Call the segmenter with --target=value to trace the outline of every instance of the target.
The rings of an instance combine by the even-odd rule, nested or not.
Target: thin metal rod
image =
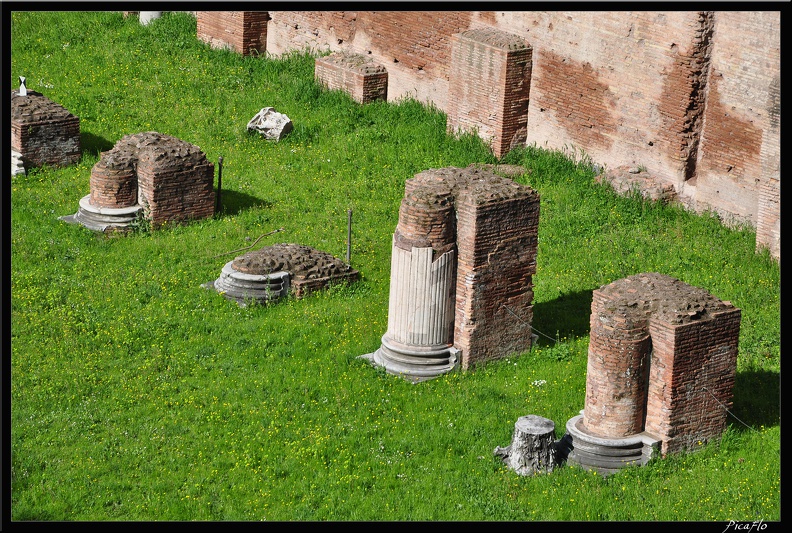
[[[347,241],[346,262],[349,265],[351,265],[351,251],[352,219],[352,209],[348,209],[347,216],[348,214],[347,237]]]
[[[219,213],[221,209],[221,202],[222,180],[222,172],[223,158],[221,155],[218,159],[218,181],[216,199],[215,213]]]

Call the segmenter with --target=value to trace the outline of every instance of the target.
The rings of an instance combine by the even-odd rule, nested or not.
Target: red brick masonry
[[[448,120],[448,130],[453,133],[461,131],[477,131],[482,138],[489,140],[494,154],[499,158],[514,146],[525,145],[532,61],[532,51],[520,37],[498,30],[486,28],[471,30],[451,36],[451,75],[449,79]]]
[[[662,441],[661,454],[692,448],[699,442],[718,437],[726,427],[727,409],[731,408],[736,369],[741,311],[729,302],[720,301],[706,291],[661,274],[645,273],[622,279],[600,288],[593,293],[585,404],[583,423],[589,434],[607,438],[623,438],[646,431]]]
[[[527,350],[531,345],[532,302],[533,298],[532,277],[535,273],[540,199],[535,190],[489,171],[471,166],[463,169],[454,167],[426,170],[407,180],[394,243],[403,248],[431,246],[440,255],[456,242],[458,259],[456,277],[453,345],[461,351],[461,368],[467,369],[478,363]]]
[[[361,54],[350,54],[342,52],[338,52],[315,59],[315,76],[318,81],[329,89],[345,91],[358,102],[364,104],[378,100],[387,101],[388,73],[384,66],[375,64],[371,58]]]
[[[26,96],[20,96],[16,90],[11,91],[11,145],[13,151],[20,152],[27,168],[44,165],[63,166],[78,162],[81,156],[80,119],[60,105],[50,100],[40,93],[28,90]]]
[[[155,227],[165,222],[178,222],[209,217],[214,214],[215,193],[213,188],[214,176],[214,165],[206,159],[199,147],[173,137],[155,132],[146,132],[122,137],[111,150],[104,152],[91,171],[90,204],[99,207],[118,208],[134,206],[137,202],[144,206],[146,216]]]
[[[267,21],[270,20],[268,12],[235,12],[213,11],[197,11],[196,15],[197,23],[197,38],[209,44],[214,48],[229,48],[243,55],[265,55],[267,45]]]

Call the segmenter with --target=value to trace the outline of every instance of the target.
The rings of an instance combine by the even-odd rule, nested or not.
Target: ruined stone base
[[[233,267],[234,261],[229,261],[224,266],[218,279],[202,286],[215,289],[225,297],[236,302],[243,307],[251,301],[262,302],[279,298],[288,294],[290,287],[290,277],[288,272],[274,272],[266,275],[250,274],[237,271]]]
[[[365,354],[359,357],[369,361],[375,366],[383,368],[390,374],[398,376],[414,383],[425,381],[455,370],[459,363],[458,350],[452,346],[443,345],[433,346],[407,346],[389,339],[386,334],[382,339],[382,346],[373,353]]]
[[[566,425],[566,433],[559,443],[558,448],[565,448],[566,460],[567,464],[577,465],[587,470],[593,470],[604,476],[615,473],[624,468],[631,466],[643,466],[654,456],[660,445],[660,440],[645,432],[624,438],[606,438],[590,435],[581,427],[583,416],[579,415],[569,420]]]
[[[12,177],[20,174],[25,175],[26,173],[24,166],[24,161],[21,153],[16,151],[12,150],[11,155],[11,173]]]
[[[617,194],[624,196],[634,193],[640,194],[644,199],[668,204],[679,200],[674,186],[655,177],[640,167],[622,166],[605,173],[599,174],[596,178],[597,183],[608,183]]]
[[[94,231],[123,230],[130,229],[139,218],[143,211],[143,207],[139,205],[121,208],[102,208],[94,206],[89,203],[90,195],[87,195],[80,200],[78,212],[73,215],[64,216],[59,218],[67,223],[76,224],[80,224],[89,229]]]
[[[282,243],[269,246],[238,257],[224,265],[219,278],[201,286],[215,290],[228,299],[236,301],[242,307],[251,302],[264,303],[290,294],[299,299],[314,291],[324,289],[335,283],[350,283],[359,280],[359,272],[331,255],[302,245]]]

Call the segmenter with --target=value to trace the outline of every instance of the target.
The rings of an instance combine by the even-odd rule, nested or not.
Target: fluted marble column
[[[456,253],[454,249],[447,251],[433,261],[434,250],[430,248],[412,248],[409,252],[394,245],[392,254],[388,330],[382,338],[382,345],[373,355],[373,363],[383,367],[390,373],[418,381],[434,377],[454,369],[457,364],[457,351],[452,344],[454,321],[454,298]]]

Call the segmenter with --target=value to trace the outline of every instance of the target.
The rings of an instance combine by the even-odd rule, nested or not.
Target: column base
[[[390,374],[398,376],[414,383],[425,381],[455,370],[458,366],[460,351],[450,345],[424,346],[413,346],[405,345],[389,339],[387,333],[382,339],[382,346],[374,352],[359,357],[368,360],[375,366],[383,368]]]
[[[290,288],[290,274],[284,271],[271,273],[266,275],[247,274],[233,269],[233,260],[225,264],[218,279],[202,285],[203,287],[214,289],[228,299],[235,301],[244,308],[251,301],[261,303],[288,295]]]
[[[80,199],[78,212],[73,215],[58,217],[65,222],[73,224],[80,224],[91,230],[103,232],[109,229],[125,230],[132,228],[133,224],[138,220],[143,211],[143,207],[138,204],[130,207],[116,208],[97,207],[90,204],[90,194]]]
[[[583,415],[579,415],[569,420],[566,425],[566,433],[559,444],[559,448],[565,448],[568,453],[566,460],[568,464],[574,464],[588,470],[593,470],[605,477],[629,466],[641,466],[647,463],[654,455],[658,449],[661,441],[649,433],[643,432],[632,436],[621,438],[611,438],[594,436],[587,433],[582,427]]]

